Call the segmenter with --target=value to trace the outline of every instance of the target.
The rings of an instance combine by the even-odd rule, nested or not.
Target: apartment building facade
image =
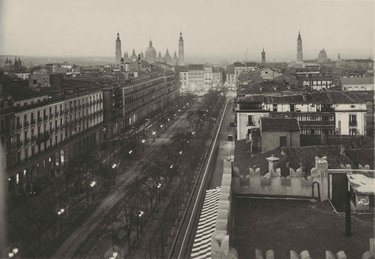
[[[361,99],[354,95],[339,91],[335,92],[322,92],[304,95],[282,96],[252,96],[244,97],[239,99],[235,108],[237,120],[237,139],[248,139],[252,128],[259,128],[259,122],[261,117],[285,118],[296,118],[299,123],[301,135],[366,135],[366,123],[365,118],[366,110],[366,105]]]

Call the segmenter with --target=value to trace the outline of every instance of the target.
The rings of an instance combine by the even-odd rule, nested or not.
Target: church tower
[[[298,33],[297,44],[297,63],[301,63],[302,65],[303,61],[303,55],[302,44],[302,40],[300,32]]]
[[[266,54],[264,50],[264,47],[261,53],[261,63],[264,64],[266,63]]]
[[[121,61],[122,54],[121,53],[121,41],[119,35],[119,33],[117,33],[117,37],[115,45],[116,46],[115,49],[115,57],[116,63],[120,63]]]
[[[180,33],[179,43],[178,58],[178,65],[184,65],[184,42],[181,31]]]

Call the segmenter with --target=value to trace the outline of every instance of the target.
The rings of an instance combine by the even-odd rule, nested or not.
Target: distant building
[[[318,57],[318,62],[320,63],[324,63],[328,61],[327,53],[326,52],[324,48],[321,50],[320,51]]]
[[[268,81],[273,80],[278,77],[282,76],[282,72],[281,74],[277,69],[271,68],[262,68],[260,74],[260,75],[264,81],[265,80]]]
[[[236,82],[234,70],[234,64],[227,66],[225,73],[225,85],[228,87],[234,87],[236,86]]]
[[[297,55],[296,59],[297,65],[298,66],[302,67],[303,65],[303,53],[302,42],[302,38],[300,32],[298,33],[297,44]]]
[[[374,83],[374,77],[355,77],[351,78],[341,78],[342,90],[345,91],[373,91],[375,90]]]
[[[204,86],[204,65],[200,64],[192,64],[188,66],[188,87],[191,91],[202,90]]]
[[[170,54],[169,55],[169,51],[170,50],[166,49],[166,52],[163,58],[163,61],[168,64],[171,65],[172,63],[172,58]]]
[[[300,130],[299,125],[297,119],[293,118],[274,118],[262,117],[260,120],[260,150],[258,149],[261,152],[266,152],[275,149],[279,147],[300,147]]]
[[[170,65],[177,66],[178,64],[178,58],[176,52],[174,52],[174,56],[172,58],[172,64]]]
[[[184,42],[181,31],[180,34],[179,42],[178,57],[178,65],[180,66],[184,65]]]
[[[121,52],[121,42],[120,37],[118,32],[117,35],[117,36],[115,44],[115,59],[116,63],[120,63],[122,55]]]
[[[46,88],[50,87],[49,76],[49,75],[46,70],[42,70],[40,71],[36,71],[30,75],[29,80],[29,87],[34,90],[39,90],[42,88]]]
[[[266,54],[264,50],[264,47],[261,53],[261,63],[264,64],[266,63]]]
[[[188,75],[188,67],[186,66],[180,66],[176,68],[178,73],[181,86],[181,90],[182,92],[186,92],[188,89],[189,78]]]
[[[152,64],[156,62],[157,56],[156,51],[152,44],[152,43],[151,39],[149,42],[149,45],[145,52],[145,60],[150,63]]]
[[[251,128],[260,128],[260,118],[264,117],[285,118],[296,118],[299,123],[301,135],[366,135],[365,115],[367,108],[365,102],[357,96],[348,92],[336,91],[329,92],[320,92],[301,95],[281,96],[272,96],[254,95],[237,99],[236,113],[237,119],[237,139],[248,139]]]
[[[250,72],[254,71],[258,69],[258,64],[254,62],[234,62],[234,69],[235,81],[236,85],[238,81],[238,76],[239,76],[241,72]]]
[[[138,60],[138,56],[136,54],[134,49],[133,48],[132,55],[130,57],[130,61],[133,62],[134,62]]]

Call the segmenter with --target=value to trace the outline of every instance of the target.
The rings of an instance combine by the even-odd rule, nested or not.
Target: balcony
[[[30,138],[26,138],[25,140],[24,138],[24,143],[27,144],[30,142]]]
[[[248,122],[247,125],[248,126],[255,126],[255,123],[251,121],[252,122]]]
[[[44,120],[48,120],[48,116],[46,115],[44,115],[43,118]]]
[[[42,122],[42,117],[38,117],[37,120],[38,123]]]
[[[30,125],[29,121],[24,121],[24,125],[23,123],[24,127],[28,127]]]
[[[59,112],[55,112],[54,115],[56,117],[60,116],[59,115]]]
[[[354,121],[349,121],[349,126],[356,127],[357,125],[357,121],[355,120],[356,121],[352,120]]]
[[[22,124],[21,123],[17,123],[16,125],[16,129],[21,129],[22,128]]]
[[[31,119],[31,123],[32,125],[36,123],[36,121],[33,117],[33,119]]]

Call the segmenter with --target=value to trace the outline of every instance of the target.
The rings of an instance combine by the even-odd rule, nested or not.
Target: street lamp
[[[19,250],[17,247],[15,247],[8,253],[8,257],[11,258],[17,254],[18,254]]]
[[[64,207],[63,209],[62,207],[57,213],[59,217],[60,225],[60,233],[62,229],[62,216],[65,211]]]
[[[133,152],[133,150],[131,150],[127,153],[129,153],[130,156]]]
[[[182,155],[183,151],[181,151],[183,150],[179,151],[179,155]]]
[[[170,168],[171,170],[174,166],[172,163],[170,166]]]
[[[142,139],[141,142],[143,144],[147,141],[144,139]]]
[[[117,165],[115,162],[112,166],[112,169],[114,169],[118,166]]]

